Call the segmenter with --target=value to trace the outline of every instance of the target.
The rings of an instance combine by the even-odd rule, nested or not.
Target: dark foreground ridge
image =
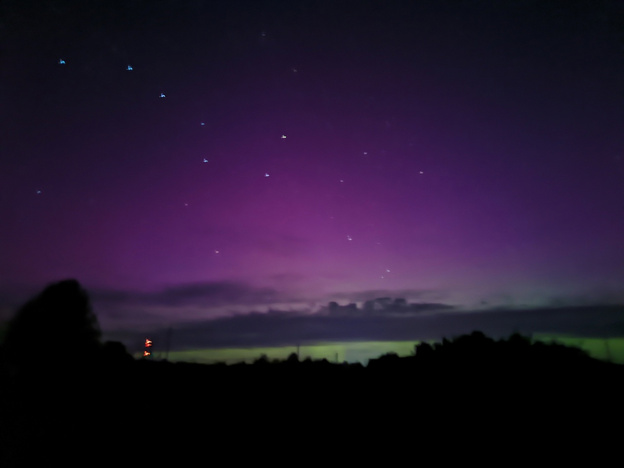
[[[100,343],[101,335],[87,295],[78,282],[70,279],[50,286],[20,309],[11,322],[0,352],[0,389],[2,400],[0,424],[1,466],[31,466],[58,461],[83,466],[95,460],[127,464],[168,447],[177,459],[199,450],[207,461],[220,457],[233,457],[240,462],[254,462],[262,450],[280,447],[276,453],[286,456],[283,448],[349,452],[350,459],[367,454],[362,445],[397,444],[392,453],[411,447],[397,442],[401,439],[449,443],[453,440],[515,440],[526,449],[537,448],[548,432],[577,438],[579,429],[588,427],[604,441],[612,435],[604,421],[615,421],[622,415],[623,366],[593,359],[581,350],[556,344],[533,343],[519,334],[497,341],[477,332],[433,345],[419,344],[410,358],[389,354],[370,361],[367,366],[298,359],[295,353],[283,362],[259,358],[254,364],[208,365],[132,359],[120,342]]]

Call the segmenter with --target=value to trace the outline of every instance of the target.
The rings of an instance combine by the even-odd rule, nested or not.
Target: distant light
[[[151,355],[151,353],[147,351],[144,351],[143,353],[143,357],[146,357]]]
[[[145,341],[145,347],[152,347],[153,343],[153,341],[146,338]]]
[[[218,254],[221,252],[218,250],[213,251],[216,253],[214,254]]]
[[[65,60],[63,59],[59,59],[58,63],[62,65],[66,64]]]
[[[368,154],[365,150],[363,153],[363,155],[367,155]]]
[[[160,93],[160,97],[159,95],[160,98],[165,98],[166,97],[164,93]]]
[[[423,171],[419,171],[419,174],[424,174],[424,172]]]
[[[348,241],[352,241],[352,237],[349,235],[346,236]]]
[[[40,190],[36,190],[36,194],[40,194],[43,192]]]
[[[204,163],[208,163],[209,162],[205,157],[203,160]]]
[[[201,126],[205,126],[205,123],[203,122],[200,123]]]
[[[286,135],[282,134],[281,137],[281,139],[285,139],[288,137]]]
[[[133,68],[131,65],[127,65],[127,66],[126,70],[128,71],[132,71],[133,69]]]
[[[342,179],[340,179],[340,182],[342,183],[345,181]]]
[[[265,173],[265,177],[268,178],[270,176],[269,173]]]

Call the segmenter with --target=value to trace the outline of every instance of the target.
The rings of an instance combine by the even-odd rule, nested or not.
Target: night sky
[[[178,348],[415,339],[479,328],[496,330],[624,336],[624,309],[605,306],[624,303],[624,8],[620,1],[300,1],[4,1],[0,10],[0,308],[7,319],[19,303],[51,282],[74,277],[89,291],[102,328],[113,337],[168,327],[178,328]],[[512,311],[525,312],[521,320],[500,321]]]

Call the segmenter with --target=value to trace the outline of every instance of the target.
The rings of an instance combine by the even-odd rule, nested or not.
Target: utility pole
[[[605,345],[607,353],[607,356],[608,362],[613,363],[611,351],[608,338],[605,338]]]
[[[165,358],[168,362],[169,356],[169,352],[171,344],[172,334],[172,327],[170,326],[167,331],[166,339]]]

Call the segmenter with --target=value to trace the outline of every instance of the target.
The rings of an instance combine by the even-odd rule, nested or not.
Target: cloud
[[[433,301],[411,302],[403,298],[379,297],[345,305],[334,302],[315,310],[274,310],[288,302],[287,297],[271,288],[256,287],[244,283],[232,281],[193,283],[170,286],[153,292],[125,290],[90,290],[93,307],[107,339],[120,339],[130,347],[134,341],[140,344],[146,333],[163,334],[168,326],[172,326],[175,334],[173,349],[233,347],[286,346],[342,341],[399,341],[438,340],[479,330],[493,337],[508,336],[512,333],[566,335],[589,337],[609,337],[624,336],[624,305],[595,305],[462,311],[452,305]],[[257,312],[261,308],[268,308],[268,312]]]
[[[450,295],[445,291],[432,289],[413,289],[391,290],[377,289],[379,290],[368,290],[352,292],[337,292],[326,295],[328,301],[346,300],[356,302],[364,302],[372,298],[393,297],[401,297],[410,300],[422,299],[430,301],[433,300],[442,300]]]
[[[241,313],[284,302],[284,297],[273,288],[255,287],[242,282],[230,281],[198,282],[168,286],[155,291],[96,289],[89,291],[94,308],[103,327],[113,328],[136,327],[145,329],[156,324],[173,323],[183,323],[191,320],[212,319],[220,316]]]
[[[321,308],[320,312],[334,317],[343,316],[367,316],[380,315],[382,316],[419,314],[425,312],[441,311],[454,309],[455,307],[451,305],[440,303],[430,303],[426,302],[418,303],[408,303],[406,299],[402,298],[379,297],[379,298],[364,301],[363,305],[359,307],[354,303],[342,306],[335,302],[331,302],[325,307]]]
[[[588,307],[549,308],[526,310],[458,312],[453,311],[437,314],[354,314],[334,315],[321,313],[309,314],[273,310],[267,313],[254,313],[186,323],[174,327],[172,348],[177,350],[190,349],[236,347],[292,346],[333,342],[372,341],[402,341],[439,340],[444,337],[453,337],[479,330],[495,338],[506,337],[516,332],[528,335],[535,334],[569,335],[584,337],[611,337],[624,335],[624,306],[598,306]],[[154,336],[165,336],[165,329],[153,329]]]
[[[202,282],[182,284],[166,287],[160,290],[151,292],[120,290],[96,290],[91,293],[94,301],[111,304],[140,305],[148,305],[170,307],[192,306],[213,307],[228,305],[246,305],[271,304],[279,301],[279,295],[275,289],[254,287],[241,282],[227,281],[219,282]]]
[[[243,283],[235,282],[211,282],[207,283],[199,283],[187,284],[170,287],[149,297],[155,303],[163,305],[175,306],[184,305],[193,305],[210,307],[234,304],[269,304],[277,302],[279,300],[277,291],[271,288],[259,288],[250,286]]]

